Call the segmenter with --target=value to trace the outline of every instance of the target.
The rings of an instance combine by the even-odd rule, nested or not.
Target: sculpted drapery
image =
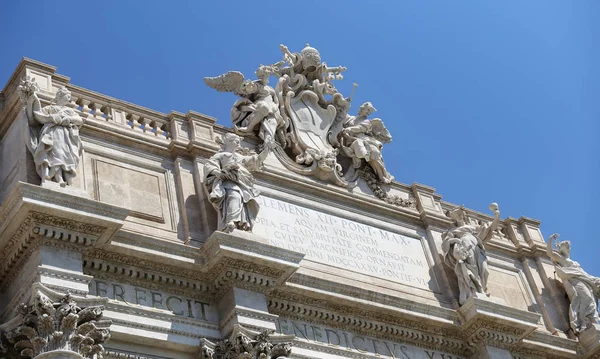
[[[559,234],[553,234],[549,239],[547,243],[547,253],[551,258],[555,266],[555,273],[561,279],[570,302],[569,311],[569,321],[571,329],[576,334],[590,326],[597,323],[599,319],[597,307],[597,301],[600,294],[600,278],[592,276],[585,272],[578,263],[570,258],[571,245],[570,241],[558,241]],[[553,240],[557,240],[556,244],[557,250],[553,250]]]
[[[270,143],[266,144],[262,152],[255,155],[243,155],[237,152],[240,147],[240,137],[234,134],[228,133],[221,138],[222,149],[208,160],[204,166],[204,186],[210,201],[218,213],[218,223],[217,230],[228,232],[238,229],[246,231],[251,231],[258,213],[259,207],[258,203],[255,199],[260,193],[254,186],[254,178],[250,171],[258,170],[266,157],[270,148]]]
[[[79,129],[83,123],[82,118],[72,109],[65,105],[71,100],[71,94],[69,90],[63,87],[58,90],[53,104],[42,108],[37,94],[38,88],[34,81],[28,79],[21,82],[19,89],[20,94],[25,104],[25,112],[27,116],[29,128],[29,137],[27,146],[33,156],[37,172],[41,179],[42,183],[49,180],[56,182],[62,186],[71,185],[76,174],[83,148],[79,135]]]
[[[484,245],[492,236],[498,225],[500,213],[495,203],[489,205],[495,216],[493,222],[477,225],[466,224],[466,215],[463,208],[461,207],[447,213],[456,222],[456,227],[444,233],[443,236],[442,249],[446,264],[453,269],[457,277],[459,289],[459,304],[462,305],[469,298],[478,293],[489,295],[487,285],[489,273],[486,254]]]

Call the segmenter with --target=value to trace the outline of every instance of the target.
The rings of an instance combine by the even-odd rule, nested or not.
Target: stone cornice
[[[5,200],[0,209],[0,287],[4,287],[9,284],[14,276],[34,250],[43,242],[49,245],[67,247],[74,250],[80,251],[87,247],[99,245],[108,240],[112,235],[122,224],[128,212],[127,210],[87,199],[41,187],[20,182]]]

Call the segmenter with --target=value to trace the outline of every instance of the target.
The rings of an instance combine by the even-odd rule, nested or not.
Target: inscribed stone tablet
[[[253,232],[268,239],[271,245],[307,254],[304,259],[384,279],[430,290],[430,280],[429,267],[421,239],[402,235],[382,229],[279,200],[259,195],[257,199],[261,207]]]

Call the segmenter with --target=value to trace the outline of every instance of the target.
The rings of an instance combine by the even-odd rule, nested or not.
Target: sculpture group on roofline
[[[391,142],[392,137],[379,118],[368,119],[376,110],[369,101],[361,105],[356,116],[348,115],[352,95],[345,97],[338,92],[332,81],[343,78],[344,67],[328,67],[321,59],[317,50],[307,45],[300,53],[292,53],[285,45],[280,46],[284,59],[272,65],[260,65],[256,72],[257,80],[246,80],[240,72],[234,71],[212,78],[205,78],[206,84],[219,91],[230,91],[241,97],[232,107],[231,116],[234,131],[243,136],[254,136],[260,139],[259,154],[243,154],[240,145],[242,137],[229,132],[217,140],[222,146],[221,150],[210,158],[204,166],[204,184],[209,200],[218,212],[218,230],[230,232],[236,229],[251,231],[258,213],[258,204],[255,199],[259,195],[251,172],[259,169],[271,150],[286,167],[298,173],[315,176],[341,186],[350,186],[361,175],[378,198],[401,206],[411,206],[412,202],[390,196],[379,186],[391,183],[394,177],[386,170],[382,155],[383,144]],[[24,78],[18,88],[28,126],[27,146],[31,153],[42,184],[49,180],[62,186],[71,185],[76,174],[83,148],[78,134],[83,121],[75,110],[67,106],[71,99],[71,92],[63,86],[58,90],[53,104],[43,107],[38,96],[39,88],[34,79]],[[487,285],[489,274],[485,246],[498,228],[500,214],[497,203],[489,205],[495,217],[491,223],[470,224],[463,206],[446,212],[456,225],[442,235],[442,251],[445,263],[453,269],[458,281],[460,306],[478,294],[489,296]],[[554,263],[556,275],[561,279],[569,300],[569,324],[575,335],[599,322],[597,299],[600,294],[600,279],[585,272],[578,263],[570,258],[570,241],[558,241],[558,234],[553,234],[547,241],[547,253]],[[268,85],[270,76],[278,78],[275,88]]]
[[[219,91],[232,92],[242,98],[234,103],[231,113],[231,118],[234,131],[243,136],[254,136],[259,138],[262,144],[274,141],[273,152],[287,168],[300,174],[313,175],[320,179],[342,186],[354,185],[358,177],[367,167],[375,174],[378,184],[390,184],[394,178],[386,169],[382,155],[383,144],[391,142],[392,137],[381,120],[367,118],[376,110],[371,103],[367,102],[360,106],[357,116],[348,115],[352,96],[342,97],[333,84],[333,80],[343,78],[344,66],[330,67],[322,61],[318,51],[308,45],[299,53],[292,53],[286,46],[280,45],[284,60],[271,65],[260,65],[256,72],[257,80],[246,80],[241,72],[231,71],[219,76],[204,78],[206,84]],[[278,79],[274,88],[268,85],[271,75]],[[398,201],[397,205],[410,205]]]

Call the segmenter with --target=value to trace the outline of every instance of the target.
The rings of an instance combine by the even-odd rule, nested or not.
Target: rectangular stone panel
[[[492,296],[503,299],[508,306],[526,311],[530,311],[531,300],[524,292],[523,282],[518,272],[510,272],[491,267],[488,282],[488,290]]]
[[[307,260],[390,281],[424,289],[431,289],[431,281],[430,268],[425,251],[425,242],[419,238],[403,235],[370,225],[325,213],[306,207],[263,196],[257,198],[261,207],[255,228],[253,232],[268,239],[272,245],[304,253]]]
[[[97,178],[96,185],[97,200],[133,210],[131,215],[136,217],[161,223],[165,223],[163,209],[161,188],[158,173],[153,174],[106,162],[98,159],[94,161]]]

